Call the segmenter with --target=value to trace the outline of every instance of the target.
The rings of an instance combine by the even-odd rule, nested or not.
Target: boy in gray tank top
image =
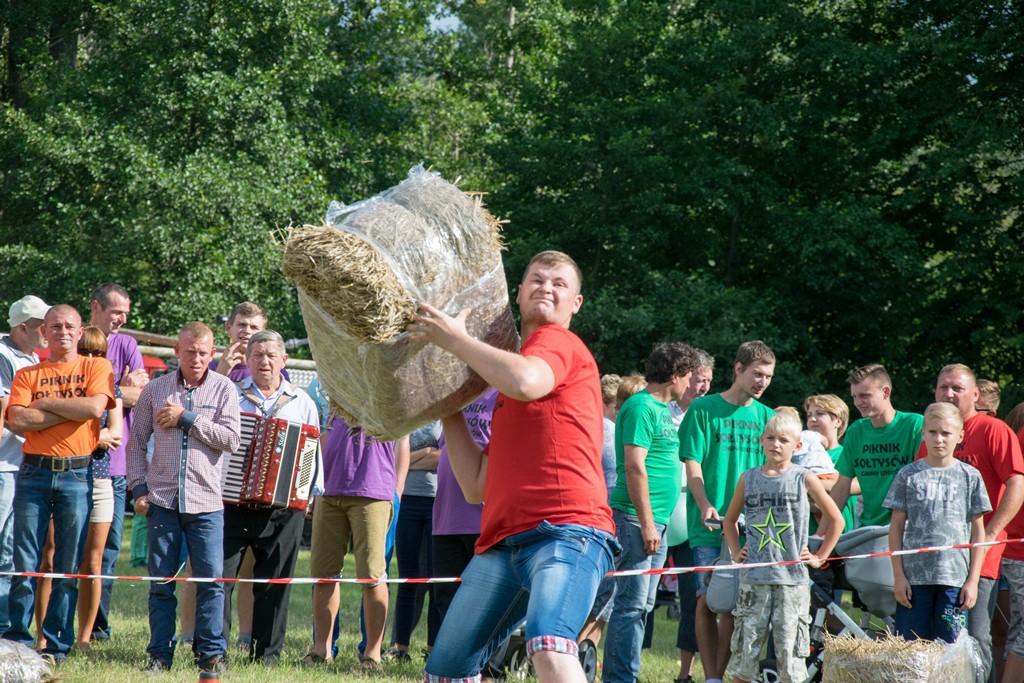
[[[799,448],[802,426],[798,418],[781,411],[768,420],[760,439],[766,464],[747,470],[741,478],[724,520],[723,531],[734,562],[748,564],[771,563],[763,567],[752,567],[741,571],[730,659],[726,675],[736,681],[750,681],[757,676],[760,653],[770,628],[773,632],[779,673],[781,682],[802,683],[808,676],[804,659],[808,656],[810,612],[807,563],[818,568],[830,554],[843,529],[842,515],[815,474],[792,463],[793,453]],[[821,509],[828,531],[817,555],[810,553],[807,545],[809,509],[808,494]],[[741,549],[738,522],[741,512],[746,518],[746,545]]]

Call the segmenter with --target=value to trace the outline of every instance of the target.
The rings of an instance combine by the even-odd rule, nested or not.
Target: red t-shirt
[[[1017,539],[1024,538],[1024,510],[1021,510],[1011,521],[1006,528],[1006,537],[1012,539]],[[1009,543],[1004,546],[1003,557],[1014,560],[1020,561],[1024,561],[1024,542],[1018,542],[1014,543]],[[1023,450],[1024,448],[1024,427],[1018,433],[1017,438]]]
[[[979,412],[964,423],[964,439],[956,448],[954,454],[957,459],[974,467],[980,472],[994,512],[987,513],[984,518],[987,523],[998,506],[1005,487],[1003,482],[1017,474],[1024,474],[1024,461],[1020,442],[1006,422]],[[1000,562],[1007,545],[1002,544],[988,547],[981,575],[987,578],[998,578],[1000,574]],[[926,448],[923,442],[918,453],[917,460],[926,455]],[[998,539],[1007,538],[1008,528],[999,534]]]
[[[546,325],[534,331],[525,341],[521,350],[521,355],[541,358],[550,366],[555,378],[554,390],[536,401],[524,402],[499,394],[492,421],[492,437],[486,451],[488,459],[480,537],[475,552],[480,553],[509,536],[535,528],[544,520],[552,524],[575,524],[614,532],[601,463],[603,433],[601,388],[596,362],[582,341],[567,329],[554,325]]]

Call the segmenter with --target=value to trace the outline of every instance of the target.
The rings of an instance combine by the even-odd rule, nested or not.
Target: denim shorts
[[[554,525],[544,521],[534,529],[508,537],[472,559],[462,576],[462,582],[439,632],[427,664],[424,680],[476,681],[483,664],[524,620],[528,652],[546,650],[577,655],[576,638],[590,611],[601,579],[613,567],[613,557],[618,551],[618,541],[607,532],[577,525]]]
[[[721,554],[721,546],[717,547],[697,546],[692,549],[694,566],[699,567],[706,567],[713,566],[719,558]],[[707,579],[710,575],[706,572],[700,572],[694,574],[696,580],[698,597],[705,596],[707,592]]]

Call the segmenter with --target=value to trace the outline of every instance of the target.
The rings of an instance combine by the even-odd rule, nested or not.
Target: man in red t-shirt
[[[444,433],[452,467],[468,502],[485,502],[475,556],[463,574],[461,586],[441,628],[426,666],[425,681],[480,681],[481,656],[493,639],[502,640],[526,618],[526,648],[541,682],[580,683],[586,680],[577,656],[576,636],[590,611],[600,579],[610,570],[617,545],[601,465],[603,434],[601,389],[596,363],[582,341],[568,329],[582,303],[580,270],[570,257],[560,252],[546,251],[532,257],[516,298],[521,312],[523,344],[519,354],[499,350],[470,336],[465,328],[466,310],[453,317],[424,303],[408,329],[414,340],[432,342],[457,356],[500,392],[493,416],[491,442],[483,452],[473,440],[461,412],[444,419]]]
[[[939,374],[935,392],[935,402],[948,402],[957,406],[964,421],[964,437],[953,453],[956,458],[979,469],[994,511],[985,515],[986,541],[1006,539],[1005,527],[1014,519],[1024,500],[1024,461],[1019,440],[1010,427],[1002,421],[977,411],[976,404],[979,395],[974,372],[962,363],[944,366]],[[968,633],[977,640],[988,680],[993,683],[995,679],[991,648],[991,621],[997,595],[1001,559],[1006,546],[1001,544],[988,547],[979,584],[976,605],[968,612]],[[918,459],[927,454],[923,443],[918,453]]]

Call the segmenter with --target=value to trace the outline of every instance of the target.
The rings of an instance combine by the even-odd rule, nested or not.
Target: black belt
[[[24,453],[22,462],[56,472],[60,472],[89,466],[93,460],[91,455],[63,457],[46,456]]]

